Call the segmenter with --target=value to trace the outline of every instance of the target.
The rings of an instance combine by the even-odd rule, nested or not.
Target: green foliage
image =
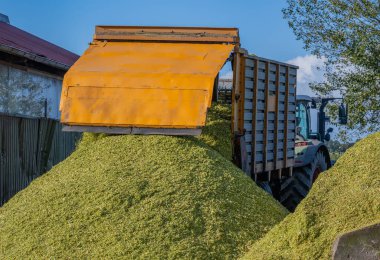
[[[348,149],[354,145],[354,143],[350,142],[348,142],[342,143],[336,140],[332,140],[326,143],[330,154],[330,158],[335,161]]]
[[[208,146],[227,147],[209,127],[207,144],[195,137],[139,136],[134,135],[112,136],[85,134],[77,150],[68,158],[56,166],[49,172],[33,181],[29,186],[14,197],[0,209],[0,259],[9,259],[143,259],[233,259],[246,252],[249,246],[282,220],[288,213],[281,205],[256,185],[228,160]]]
[[[380,130],[379,120],[380,116],[380,2],[376,0],[322,0],[318,1],[298,0],[288,0],[288,7],[282,11],[298,39],[303,41],[305,48],[315,54],[326,58],[326,82],[312,83],[312,88],[321,95],[326,96],[338,92],[344,97],[349,106],[349,128],[371,132]]]
[[[310,192],[297,208],[295,212],[270,231],[265,237],[254,244],[250,251],[244,258],[247,259],[331,259],[332,244],[338,235],[361,227],[380,222],[380,131],[358,142],[343,155],[331,169],[320,175]]]

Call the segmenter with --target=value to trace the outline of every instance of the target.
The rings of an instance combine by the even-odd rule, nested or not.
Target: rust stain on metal
[[[164,42],[162,41],[177,42],[197,42],[222,43],[239,44],[238,28],[220,28],[198,27],[169,27],[147,26],[96,26],[94,38],[96,40],[118,40],[141,41],[157,41]]]

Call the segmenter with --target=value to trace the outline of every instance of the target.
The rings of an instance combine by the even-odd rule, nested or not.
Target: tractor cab
[[[333,132],[333,128],[329,127],[326,131],[325,124],[331,120],[326,114],[324,110],[328,102],[336,100],[342,100],[342,98],[316,98],[305,95],[297,95],[296,114],[296,141],[318,140],[322,142],[330,140],[330,133]],[[315,109],[319,108],[318,115],[318,119],[317,124],[318,132],[311,132],[311,121],[310,110],[311,108]],[[342,103],[339,107],[339,124],[347,124],[347,106]],[[317,108],[317,103],[319,105]]]
[[[308,96],[304,95],[297,95],[296,112],[296,141],[308,141],[306,140],[310,138],[311,131],[310,110],[310,103],[312,102],[312,98]]]

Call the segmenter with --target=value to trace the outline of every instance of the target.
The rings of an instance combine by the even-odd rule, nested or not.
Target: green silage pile
[[[202,129],[202,135],[198,138],[202,141],[218,152],[224,157],[229,160],[233,159],[232,158],[232,154],[231,131],[231,105],[219,104],[215,103],[209,110],[207,114],[207,122],[206,126]]]
[[[157,136],[102,136],[86,135],[77,149],[72,155],[49,172],[31,183],[26,189],[19,193],[0,209],[0,259],[56,258],[61,259],[137,258],[152,259],[230,259],[243,255],[252,243],[261,237],[286,216],[287,212],[283,207],[258,187],[228,160],[221,155],[227,146],[221,144],[217,136],[210,132],[204,143],[201,138]],[[210,146],[223,147],[219,152],[213,150]]]
[[[331,251],[333,242],[339,234],[358,228],[380,222],[380,133],[376,133],[360,141],[351,148],[339,159],[334,167],[320,176],[308,195],[297,208],[295,212],[288,217],[268,233],[265,237],[254,244],[250,251],[244,258],[249,259],[331,259]]]

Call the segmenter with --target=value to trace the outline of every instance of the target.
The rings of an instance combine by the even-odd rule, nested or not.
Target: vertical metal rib
[[[258,70],[259,64],[258,59],[254,59],[254,73],[253,94],[253,100],[252,105],[253,103],[252,114],[252,128],[251,159],[251,176],[255,176],[256,178],[256,144],[256,133],[257,113],[257,107],[258,79]]]
[[[286,67],[285,89],[285,103],[284,122],[284,149],[283,154],[284,164],[284,168],[287,168],[288,166],[287,153],[288,133],[288,119],[289,99],[289,67]]]
[[[265,98],[264,117],[264,122],[263,141],[264,141],[263,146],[263,167],[264,171],[268,171],[267,162],[267,157],[268,137],[268,123],[269,103],[269,76],[270,64],[267,60],[265,63]]]
[[[275,108],[275,117],[274,136],[274,156],[273,160],[274,164],[274,169],[277,169],[281,167],[277,167],[278,155],[278,133],[279,113],[279,105],[280,85],[280,65],[278,64],[276,64],[276,81],[275,86],[276,94],[275,103],[276,101]]]

